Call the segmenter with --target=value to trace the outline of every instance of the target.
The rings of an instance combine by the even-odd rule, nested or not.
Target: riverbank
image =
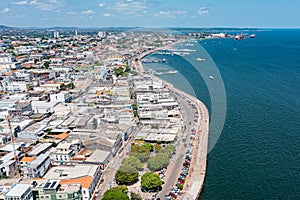
[[[178,199],[190,200],[194,200],[198,199],[201,192],[205,177],[206,172],[207,152],[208,144],[209,122],[209,114],[207,109],[205,105],[201,101],[194,97],[176,88],[171,84],[165,81],[163,81],[169,90],[172,91],[186,99],[191,101],[196,107],[198,111],[199,115],[197,122],[197,126],[195,138],[193,141],[192,159],[190,167],[189,175],[187,179],[184,187],[181,193],[178,197]],[[139,58],[139,60],[135,62],[135,69],[142,74],[144,73],[144,69],[142,63]],[[163,49],[164,48],[158,49],[147,52],[142,55],[143,57],[156,51]],[[169,49],[169,47],[164,47]]]
[[[207,109],[205,105],[200,101],[196,98],[176,88],[169,84],[168,83],[168,88],[172,91],[177,93],[192,101],[196,107],[198,111],[199,115],[197,123],[196,136],[194,140],[193,139],[193,144],[192,161],[191,161],[189,174],[184,187],[178,199],[187,200],[194,200],[198,199],[201,192],[205,177],[206,172],[207,154],[208,145],[209,123],[209,114]]]

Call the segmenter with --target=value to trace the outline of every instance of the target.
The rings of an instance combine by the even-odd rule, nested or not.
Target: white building
[[[22,64],[18,62],[15,62],[11,56],[7,54],[1,54],[0,57],[0,69],[16,69],[21,68]]]
[[[53,102],[58,102],[67,103],[71,101],[71,97],[69,92],[59,92],[61,93],[54,94],[50,94],[50,101]]]
[[[7,192],[4,196],[5,196],[5,200],[33,200],[33,196],[32,192],[31,187],[29,184],[17,184]]]
[[[43,114],[51,112],[54,112],[54,107],[57,103],[58,102],[53,102],[37,101],[33,101],[31,102],[32,108],[32,109],[35,113],[39,113]]]
[[[39,178],[43,176],[46,173],[50,166],[50,159],[49,155],[45,154],[42,154],[35,159],[35,160],[30,163],[29,163],[28,167],[24,167],[24,176],[26,177],[35,178]]]
[[[20,82],[4,81],[6,82],[1,82],[0,85],[0,91],[18,92],[22,92],[27,91],[34,86],[33,85],[33,84],[29,82]]]
[[[76,184],[80,183],[82,186],[82,194],[83,200],[90,200],[93,194],[100,179],[101,173],[100,165],[83,165],[77,164],[79,165],[71,166],[60,166],[52,167],[49,171],[44,177],[46,179],[52,179],[61,180],[60,184]]]
[[[80,140],[76,139],[71,142],[69,142],[59,143],[57,147],[54,149],[53,150],[51,154],[51,160],[52,160],[54,164],[59,164],[68,163],[71,159],[71,157],[75,155],[81,148],[81,144]]]
[[[58,31],[54,31],[54,38],[58,38],[59,36],[59,32]]]
[[[106,37],[106,32],[104,31],[99,31],[98,33],[98,37],[102,38]]]

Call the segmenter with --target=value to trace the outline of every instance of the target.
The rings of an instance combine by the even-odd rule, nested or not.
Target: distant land
[[[94,27],[87,28],[73,27],[60,27],[62,26],[48,27],[45,28],[41,27],[12,27],[4,25],[0,25],[0,30],[59,30],[63,31],[80,30],[124,30],[140,28],[141,27],[102,27],[98,28]]]
[[[123,30],[134,29],[145,28],[147,27],[64,27],[60,26],[48,27],[13,27],[5,25],[0,25],[0,30],[63,30],[65,31],[78,29],[76,30]],[[197,28],[179,27],[170,27],[166,28],[164,27],[160,27],[163,29],[182,30],[198,30],[200,29],[214,31],[227,31],[246,30],[266,30],[268,29],[260,28],[249,28],[245,27],[241,28],[229,27],[201,27]],[[148,29],[152,29],[148,27],[146,28]],[[155,29],[160,29],[158,28],[152,28]],[[268,30],[270,29],[269,27]]]

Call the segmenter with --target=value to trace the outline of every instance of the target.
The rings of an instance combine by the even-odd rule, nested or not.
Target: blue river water
[[[207,172],[203,189],[200,198],[204,200],[233,199],[300,199],[300,29],[276,29],[275,30],[254,32],[258,38],[239,41],[231,39],[224,39],[208,40],[199,42],[212,58],[219,70],[225,86],[227,99],[227,110],[225,124],[221,135],[217,143],[209,153],[207,163]],[[203,77],[199,76],[191,64],[181,57],[176,55],[163,55],[153,54],[148,57],[166,58],[166,63],[145,63],[146,68],[152,68],[160,70],[168,67],[173,70],[177,70],[182,77],[172,74],[159,76],[170,82],[180,89],[193,93],[211,109],[211,103],[209,93]],[[191,85],[184,87],[180,78],[187,80]],[[201,52],[190,52],[196,55],[201,58]]]

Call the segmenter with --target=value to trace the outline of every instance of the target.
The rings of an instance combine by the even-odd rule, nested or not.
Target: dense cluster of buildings
[[[120,68],[125,69],[132,64],[141,53],[159,46],[170,44],[175,41],[177,36],[149,33],[140,34],[132,33],[108,34],[102,31],[95,35],[77,35],[65,36],[56,31],[53,36],[30,37],[22,34],[0,37],[0,188],[0,199],[10,200],[45,199],[91,199],[101,178],[101,172],[118,152],[122,145],[132,134],[137,126],[141,126],[141,131],[136,134],[136,142],[161,142],[170,143],[176,141],[176,136],[181,126],[180,108],[170,91],[166,89],[160,80],[147,76],[133,76],[135,72],[125,75],[116,74],[114,70]],[[133,109],[133,105],[137,107],[138,112]]]
[[[166,88],[161,79],[156,78],[149,76],[144,76],[142,77],[135,77],[134,81],[134,85],[136,97],[139,113],[139,121],[143,126],[142,130],[135,137],[136,141],[157,142],[169,143],[174,142],[179,131],[182,126],[182,120],[180,112],[180,108],[178,103],[174,97],[170,92],[170,90]]]

